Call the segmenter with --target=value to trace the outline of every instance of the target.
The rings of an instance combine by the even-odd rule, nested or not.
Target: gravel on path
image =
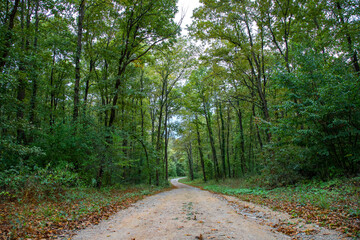
[[[128,208],[120,211],[109,219],[101,222],[101,223],[77,232],[71,239],[84,239],[88,240],[93,239],[141,240],[162,239],[160,240],[205,239],[214,239],[218,240],[227,239],[249,240],[284,239],[291,239],[291,237],[276,231],[271,227],[253,218],[247,216],[238,211],[234,206],[234,199],[231,201],[227,198],[183,184],[178,182],[178,179],[173,179],[172,184],[177,188],[170,191],[160,193],[146,198],[134,204]],[[270,210],[266,210],[264,215],[268,214]],[[328,240],[329,234],[325,232]],[[317,239],[313,235],[311,239]],[[259,205],[257,210],[261,209]]]

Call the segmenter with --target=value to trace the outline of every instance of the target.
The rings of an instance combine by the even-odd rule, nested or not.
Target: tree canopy
[[[360,8],[357,0],[243,0],[201,0],[201,6],[194,11],[192,24],[188,29],[191,36],[180,36],[180,26],[174,19],[178,9],[176,0],[74,0],[7,0],[0,3],[0,135],[0,190],[17,189],[26,186],[28,178],[43,172],[56,175],[61,183],[68,186],[81,185],[98,187],[129,183],[163,184],[172,176],[188,174],[191,178],[218,179],[256,176],[265,184],[272,186],[285,185],[312,178],[328,179],[340,176],[354,176],[360,173],[360,151],[360,72],[358,54],[360,50]]]

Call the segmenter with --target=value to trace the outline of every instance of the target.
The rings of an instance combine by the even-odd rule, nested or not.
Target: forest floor
[[[137,185],[133,186],[125,186],[122,188],[105,188],[101,189],[89,188],[75,188],[67,189],[65,188],[60,191],[47,193],[36,193],[36,191],[26,191],[26,193],[9,199],[3,199],[0,203],[0,239],[51,239],[62,234],[71,232],[78,229],[82,229],[94,224],[97,224],[103,220],[108,218],[120,210],[129,207],[133,203],[147,196],[171,189],[174,187],[153,187],[145,185]]]
[[[154,239],[264,239],[289,239],[293,238],[306,239],[341,239],[345,237],[338,232],[320,227],[314,224],[308,224],[305,220],[299,219],[295,219],[291,216],[285,213],[274,211],[268,208],[242,201],[235,197],[218,194],[213,193],[189,186],[178,182],[178,179],[174,179],[171,183],[177,187],[170,191],[163,192],[146,198],[137,202],[130,207],[120,211],[108,219],[98,224],[77,232],[69,236],[63,236],[63,238],[80,239],[127,239],[131,240]],[[296,221],[303,224],[302,230],[295,235],[289,236],[286,231],[279,231],[280,227],[284,228],[293,221]]]
[[[259,187],[259,181],[250,181],[242,179],[227,179],[216,182],[212,180],[205,183],[201,180],[188,181],[187,179],[182,179],[181,182],[218,194],[223,194],[225,198],[229,198],[236,199],[233,204],[241,209],[241,214],[245,215],[256,216],[261,221],[277,230],[295,238],[303,239],[304,234],[312,236],[311,239],[318,238],[318,234],[324,231],[324,228],[342,233],[341,238],[360,239],[360,178],[353,178],[351,179],[336,179],[326,182],[313,181],[292,186],[280,187],[269,189]],[[279,222],[264,220],[262,208],[265,207],[277,211],[281,211],[284,215],[276,214]],[[252,206],[261,206],[260,210]],[[330,238],[331,233],[326,239]],[[238,200],[241,200],[240,205]]]

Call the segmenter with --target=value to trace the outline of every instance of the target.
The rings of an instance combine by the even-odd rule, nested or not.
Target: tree
[[[149,1],[141,1],[129,2],[123,6],[123,12],[117,14],[116,20],[118,21],[119,25],[117,26],[120,39],[116,43],[119,50],[117,78],[114,89],[115,91],[112,102],[112,106],[108,126],[111,127],[114,123],[117,104],[122,85],[123,75],[128,65],[148,53],[153,47],[162,42],[173,37],[178,33],[179,29],[172,19],[176,11],[175,0],[168,0],[163,2]],[[154,14],[158,17],[154,18]]]
[[[154,64],[155,71],[160,80],[160,86],[156,87],[159,89],[158,102],[158,121],[156,141],[156,149],[159,155],[156,162],[157,167],[156,170],[156,184],[159,185],[160,174],[159,169],[161,156],[160,154],[162,146],[163,135],[165,135],[165,154],[164,158],[165,162],[165,180],[167,180],[168,174],[167,170],[168,162],[167,154],[168,144],[168,122],[170,115],[170,108],[174,95],[174,90],[182,78],[186,77],[189,67],[192,61],[192,57],[191,56],[192,50],[187,48],[185,39],[181,39],[172,46],[164,46],[168,49],[157,49]],[[164,123],[164,131],[162,128]]]
[[[80,63],[82,47],[83,24],[83,22],[85,13],[86,1],[87,0],[81,0],[79,4],[79,8],[77,24],[77,44],[75,58],[75,75],[74,96],[74,105],[73,120],[76,121],[78,117],[79,111],[79,99],[80,77],[81,79],[80,72]]]

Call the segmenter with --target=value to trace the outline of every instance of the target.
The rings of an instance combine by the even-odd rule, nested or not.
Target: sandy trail
[[[72,239],[127,239],[131,240],[156,239],[197,239],[201,234],[204,239],[289,239],[288,236],[270,231],[270,227],[263,226],[236,213],[234,209],[229,205],[225,199],[218,198],[212,193],[179,183],[177,178],[171,181],[177,188],[173,190],[154,195],[136,203],[131,207],[121,211],[116,214],[110,219],[102,222],[98,225],[85,229],[77,233]]]
[[[187,239],[239,239],[260,240],[271,239],[291,239],[290,237],[274,230],[267,224],[282,222],[286,224],[295,220],[285,213],[278,212],[253,204],[241,201],[233,197],[229,197],[211,193],[178,182],[178,178],[171,181],[177,188],[172,190],[148,197],[134,204],[130,207],[120,211],[108,220],[103,221],[99,224],[80,231],[71,239],[107,239],[130,240],[145,240],[155,239],[168,240],[172,239],[176,240]],[[344,239],[339,233],[325,229],[315,225],[303,224],[303,219],[297,219],[298,223],[299,231],[298,239]],[[312,234],[306,234],[311,229]]]

